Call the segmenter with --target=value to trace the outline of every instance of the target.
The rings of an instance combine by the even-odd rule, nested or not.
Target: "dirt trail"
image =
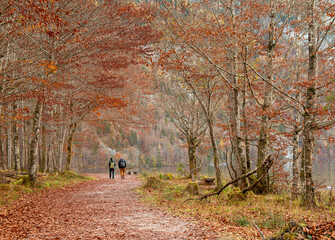
[[[230,239],[220,237],[213,231],[205,227],[200,225],[191,219],[183,219],[144,204],[138,201],[136,194],[133,190],[142,184],[135,176],[126,176],[126,180],[121,180],[118,175],[113,181],[109,179],[104,175],[98,175],[99,180],[80,184],[64,189],[49,190],[29,195],[15,202],[10,208],[1,213],[0,218],[0,239],[104,239],[145,239],[147,240],[156,239]]]

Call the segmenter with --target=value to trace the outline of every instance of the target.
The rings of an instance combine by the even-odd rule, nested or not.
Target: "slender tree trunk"
[[[248,133],[248,123],[246,115],[246,108],[245,110],[246,104],[246,98],[245,94],[246,90],[246,84],[245,82],[243,89],[243,95],[242,110],[243,126],[244,129],[243,130],[245,144],[245,148],[246,164],[247,171],[250,171],[251,169],[250,151],[250,147]]]
[[[247,165],[246,161],[244,145],[242,143],[241,120],[241,94],[238,85],[237,77],[234,75],[238,70],[237,61],[237,57],[235,51],[237,49],[237,45],[233,42],[234,49],[229,53],[228,57],[230,61],[228,65],[228,69],[232,74],[229,75],[229,80],[234,87],[231,91],[230,98],[231,105],[230,107],[231,123],[232,139],[235,157],[237,168],[238,175],[244,175],[247,171]],[[230,5],[231,11],[228,12],[231,14],[234,29],[236,27],[235,4],[235,0],[231,0]],[[241,189],[247,188],[248,184],[248,180],[245,178],[238,182]]]
[[[299,190],[299,178],[300,180],[299,173],[299,133],[300,131],[299,126],[301,122],[301,117],[299,112],[295,109],[293,109],[293,114],[295,123],[294,127],[293,144],[293,157],[292,162],[293,160],[292,169],[292,198],[295,199],[299,196],[300,191]],[[297,68],[296,81],[299,82],[300,80],[301,63],[299,61]],[[297,55],[298,59],[300,57],[301,53],[301,48],[302,47],[298,46]],[[299,101],[300,103],[301,99],[301,93],[299,90],[299,92],[300,93],[296,94],[296,97]],[[300,16],[298,16],[298,19],[300,19]]]
[[[5,165],[4,155],[3,146],[3,141],[1,137],[0,138],[0,167],[4,170],[6,168]],[[1,129],[0,131],[2,131],[2,126]],[[2,137],[2,134],[1,135]]]
[[[309,16],[311,16],[311,22],[309,23],[308,36],[309,55],[308,66],[308,80],[311,84],[307,89],[306,94],[306,98],[305,111],[303,117],[304,124],[303,135],[304,159],[305,181],[305,185],[303,197],[304,204],[309,207],[316,207],[314,187],[312,175],[313,155],[314,151],[315,137],[314,139],[315,131],[315,121],[314,117],[315,113],[315,94],[316,96],[315,82],[317,79],[317,27],[316,18],[314,13],[316,6],[316,0],[309,0],[308,6]]]
[[[62,171],[63,165],[63,161],[64,155],[65,155],[63,151],[65,144],[66,133],[66,129],[64,128],[62,131],[62,133],[60,141],[60,150],[59,165],[59,170]]]
[[[57,140],[58,144],[56,158],[57,156],[57,163],[55,167],[58,171],[62,172],[63,168],[63,160],[65,153],[64,149],[66,134],[67,130],[65,126],[66,125],[61,125],[58,132],[57,133]],[[59,110],[61,115],[61,119],[63,120],[64,123],[64,113],[63,109],[60,108]]]
[[[293,113],[294,119],[296,123],[294,127],[293,142],[293,146],[292,173],[292,198],[294,199],[298,197],[299,195],[299,168],[299,134],[300,130],[298,124],[300,124],[301,119],[300,118],[300,113],[294,109]],[[301,99],[301,95],[299,92],[298,99]]]
[[[240,100],[239,91],[237,88],[233,89],[233,97],[232,101],[233,105],[231,109],[232,111],[232,139],[235,157],[237,165],[237,171],[239,176],[244,174],[247,172],[247,168],[246,159],[244,155],[245,152],[241,141],[241,127]],[[241,189],[247,188],[248,184],[248,183],[246,178],[245,178],[238,182],[238,183]],[[237,84],[237,81],[234,82]]]
[[[38,145],[40,136],[41,116],[42,116],[43,104],[42,102],[38,101],[36,104],[34,113],[33,118],[32,130],[33,136],[30,143],[30,149],[29,160],[30,164],[29,169],[29,180],[33,183],[35,183],[37,178],[37,174],[39,169],[38,152]]]
[[[7,165],[8,169],[13,169],[14,167],[13,161],[12,158],[12,127],[12,123],[10,120],[7,125],[7,137],[6,141],[7,157]],[[8,106],[8,112],[12,110],[9,107]]]
[[[48,159],[49,165],[49,172],[54,172],[56,168],[55,161],[54,150],[54,146],[53,148],[52,142],[49,142],[49,150],[48,157],[49,161]]]
[[[47,156],[46,155],[47,151],[46,134],[46,130],[45,126],[42,126],[41,129],[41,145],[39,149],[40,149],[40,172],[45,172],[46,170],[46,160]]]
[[[70,170],[70,166],[71,160],[73,153],[72,146],[73,148],[73,140],[74,136],[77,126],[77,122],[75,122],[70,124],[68,135],[67,148],[67,152],[66,163],[65,170],[69,171]]]
[[[272,86],[266,84],[264,100],[262,107],[263,114],[262,114],[260,126],[260,133],[258,142],[257,165],[258,166],[264,161],[268,154],[269,148],[269,139],[268,133],[271,127],[271,120],[269,116],[269,113],[273,96],[272,90]],[[269,34],[267,54],[267,63],[266,72],[267,76],[266,77],[268,82],[271,83],[273,82],[273,55],[275,44],[274,36],[275,32],[275,21],[274,4],[274,0],[270,0],[270,11],[269,30]],[[267,176],[260,181],[260,193],[266,192],[269,186],[269,182]],[[264,173],[264,169],[260,169],[257,173],[257,178],[261,177]]]
[[[20,169],[23,171],[25,169],[24,164],[24,152],[25,148],[24,141],[24,120],[21,120],[21,125],[20,129],[19,142],[20,160]]]
[[[292,171],[292,198],[294,199],[298,197],[299,193],[299,161],[298,163],[299,157],[299,131],[298,126],[295,126],[294,130],[293,141],[293,157],[292,162],[293,160]]]
[[[222,182],[219,158],[218,155],[218,151],[215,140],[214,133],[213,124],[211,119],[207,117],[207,122],[209,131],[209,135],[211,139],[212,148],[213,152],[214,164],[215,173],[216,181],[216,186],[217,188],[222,187]]]
[[[46,147],[46,163],[45,170],[43,171],[48,172],[53,172],[52,168],[51,151],[51,145],[49,141],[48,142],[48,143]]]
[[[13,152],[14,166],[14,170],[16,171],[23,170],[21,169],[20,168],[20,153],[19,140],[19,136],[17,120],[16,115],[17,106],[16,103],[13,103],[13,109],[12,107],[13,113],[13,119],[14,119],[12,123],[12,140]]]
[[[31,135],[30,130],[30,120],[26,120],[24,126],[24,146],[25,144],[24,151],[24,163],[25,169],[29,170],[30,168],[30,156],[29,158],[30,150],[30,144],[31,140],[30,135]]]
[[[4,170],[6,168],[5,163],[5,158],[4,154],[5,156],[3,149],[3,138],[2,138],[4,130],[3,132],[3,127],[4,126],[0,125],[0,137],[1,135],[0,140],[0,168],[2,168]],[[1,111],[1,107],[0,110],[0,114],[2,113]]]

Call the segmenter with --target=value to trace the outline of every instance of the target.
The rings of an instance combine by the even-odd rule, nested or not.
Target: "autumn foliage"
[[[143,5],[138,5],[116,1],[57,1],[9,1],[1,4],[1,59],[0,74],[1,84],[1,129],[2,133],[1,146],[7,144],[7,149],[13,148],[13,154],[8,150],[0,152],[1,168],[29,169],[34,181],[37,171],[63,170],[62,161],[64,150],[66,154],[66,163],[65,168],[69,170],[72,154],[72,141],[79,122],[88,117],[98,119],[103,111],[119,111],[123,108],[136,104],[131,95],[137,93],[139,98],[149,92],[143,88],[150,85],[147,79],[142,77],[142,73],[136,70],[132,66],[145,63],[152,54],[151,44],[156,41],[158,35],[148,23],[154,18],[151,10]],[[10,129],[13,129],[13,135],[8,135]],[[17,139],[24,139],[25,145],[21,142]]]

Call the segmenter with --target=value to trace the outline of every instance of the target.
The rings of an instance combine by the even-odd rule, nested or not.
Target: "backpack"
[[[125,168],[126,166],[125,160],[123,159],[120,160],[120,165],[119,163],[120,168]]]
[[[108,167],[113,168],[115,167],[115,162],[110,162],[110,166]]]

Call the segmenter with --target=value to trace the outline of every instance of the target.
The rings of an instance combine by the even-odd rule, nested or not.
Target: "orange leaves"
[[[45,71],[47,74],[51,73],[55,73],[57,69],[57,67],[54,62],[50,61],[41,61],[39,65],[44,67]]]

